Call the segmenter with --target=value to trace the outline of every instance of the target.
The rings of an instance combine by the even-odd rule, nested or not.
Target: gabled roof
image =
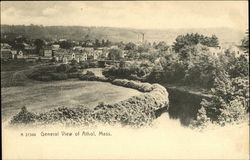
[[[9,44],[5,43],[1,43],[1,48],[12,48]]]

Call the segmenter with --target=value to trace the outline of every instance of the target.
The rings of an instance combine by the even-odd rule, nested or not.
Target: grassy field
[[[26,106],[28,110],[38,112],[42,112],[47,110],[53,108],[60,106],[74,107],[80,105],[85,105],[90,107],[94,107],[96,105],[101,102],[108,103],[114,103],[128,98],[135,95],[142,94],[139,91],[132,89],[116,86],[109,83],[99,82],[92,81],[94,82],[72,80],[65,81],[42,82],[38,84],[32,84],[24,86],[2,88],[2,112],[3,120],[5,120],[11,116],[19,112],[22,106]]]
[[[128,98],[131,96],[137,95],[142,92],[132,89],[116,86],[109,83],[80,81],[76,79],[72,80],[57,81],[45,82],[32,80],[26,77],[27,72],[32,72],[32,70],[44,64],[31,63],[22,61],[12,61],[8,62],[1,63],[1,100],[2,107],[1,107],[3,119],[1,120],[6,120],[6,119],[20,111],[20,107],[26,106],[28,110],[38,112],[46,111],[46,110],[60,106],[75,107],[73,106],[84,105],[91,107],[95,106],[101,102],[110,103],[114,103]],[[99,67],[94,69],[87,69],[92,71],[99,76],[102,76],[101,70]]]
[[[31,83],[37,83],[37,82],[30,79],[25,75],[28,72],[32,72],[32,70],[43,65],[42,63],[35,63],[27,62],[19,60],[20,61],[15,61],[1,62],[1,88],[16,86],[24,86]]]

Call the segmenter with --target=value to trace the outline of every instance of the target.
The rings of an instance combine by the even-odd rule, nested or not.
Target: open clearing
[[[89,81],[80,81],[76,79],[73,79],[61,81],[52,81],[48,82],[36,81],[28,78],[25,74],[26,72],[30,72],[34,69],[43,65],[44,64],[34,64],[28,63],[24,61],[13,61],[1,64],[1,101],[2,121],[5,121],[20,111],[21,107],[26,106],[29,111],[40,112],[44,112],[50,109],[62,106],[69,107],[73,107],[81,105],[92,107],[96,106],[99,102],[109,103],[109,104],[118,102],[129,98],[142,93],[138,91],[133,89],[113,85],[109,83]],[[93,69],[89,69],[83,70],[84,74],[87,70],[93,71],[97,76],[102,76],[101,68],[95,68]]]
[[[26,106],[29,111],[39,112],[43,112],[47,110],[61,106],[74,107],[80,105],[84,105],[90,107],[95,107],[99,102],[110,103],[115,103],[133,96],[141,94],[139,91],[132,89],[113,85],[109,83],[90,81],[67,80],[64,81],[43,82],[39,84],[34,84],[23,86],[14,87],[2,88],[2,116],[4,121],[11,116],[19,112],[21,107]]]

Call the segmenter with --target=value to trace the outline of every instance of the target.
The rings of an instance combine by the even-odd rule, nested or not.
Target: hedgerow
[[[126,100],[113,104],[107,104],[101,103],[95,107],[91,109],[87,107],[83,106],[72,108],[64,107],[60,107],[49,111],[44,113],[37,114],[30,112],[25,108],[15,116],[14,116],[10,122],[11,125],[20,124],[25,124],[42,125],[58,123],[62,124],[71,125],[92,125],[96,123],[96,122],[100,123],[111,124],[111,125],[119,123],[119,124],[132,126],[137,127],[148,125],[156,118],[155,111],[163,107],[167,107],[169,103],[168,98],[168,93],[164,87],[160,85],[156,84],[142,83],[134,81],[124,80],[116,80],[104,79],[111,82],[116,85],[137,89],[146,93],[143,93],[138,96],[134,96]],[[90,73],[86,74],[93,78],[97,76]]]

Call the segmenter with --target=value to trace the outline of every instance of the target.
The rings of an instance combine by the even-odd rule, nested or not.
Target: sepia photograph
[[[250,158],[249,140],[249,40],[248,1],[221,1],[1,1],[1,90],[2,160],[56,160],[93,159],[234,159],[245,160]]]

